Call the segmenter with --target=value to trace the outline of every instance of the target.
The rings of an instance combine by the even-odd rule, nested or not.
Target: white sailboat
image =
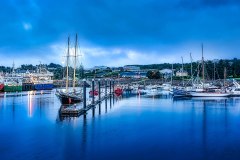
[[[231,95],[231,94],[226,92],[225,88],[221,90],[222,89],[217,89],[213,87],[209,86],[206,86],[205,83],[205,70],[204,65],[203,48],[203,44],[202,46],[202,77],[203,75],[202,90],[200,91],[190,92],[189,93],[191,97],[226,97]],[[225,71],[226,73],[226,68]],[[225,72],[224,75],[226,74]]]
[[[231,87],[229,91],[230,94],[234,96],[240,96],[240,85],[234,78],[233,81],[234,87]]]

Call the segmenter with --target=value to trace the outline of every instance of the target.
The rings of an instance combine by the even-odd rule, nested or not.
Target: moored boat
[[[70,39],[68,36],[68,47],[67,54],[66,73],[66,89],[64,90],[57,90],[56,95],[62,104],[73,104],[77,103],[82,102],[82,96],[81,92],[77,92],[75,87],[76,79],[76,67],[77,47],[77,34],[76,36],[76,40],[74,60],[75,65],[74,66],[73,84],[73,91],[70,91],[69,88],[68,84],[69,82],[69,66],[70,48]]]
[[[60,101],[62,105],[63,104],[73,104],[82,102],[82,98],[80,94],[78,96],[76,93],[72,93],[68,92],[68,93],[60,91],[58,91],[57,90],[56,95]]]
[[[191,97],[227,97],[231,95],[230,93],[215,92],[191,92],[189,93]]]
[[[116,96],[121,96],[123,93],[123,89],[122,88],[118,86],[118,87],[115,88],[114,93]]]
[[[22,76],[14,73],[10,74],[5,75],[4,80],[4,92],[18,92],[22,91]]]
[[[0,92],[3,91],[4,87],[4,81],[3,76],[4,75],[0,74]]]
[[[48,70],[41,65],[40,66],[37,73],[32,73],[31,76],[31,82],[32,82],[34,86],[34,90],[52,90],[54,86],[53,83],[52,76],[53,78],[53,73],[48,71]]]

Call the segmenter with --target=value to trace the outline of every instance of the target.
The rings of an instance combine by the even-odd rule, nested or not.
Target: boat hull
[[[173,89],[173,92],[172,93],[173,97],[186,97],[190,96],[189,92],[182,89]]]
[[[32,83],[23,83],[22,86],[22,91],[30,91],[34,90],[34,87]]]
[[[0,84],[0,92],[3,91],[4,87],[4,84]]]
[[[54,86],[52,85],[54,84],[34,84],[34,90],[52,90]]]
[[[65,93],[57,93],[56,95],[60,101],[62,105],[63,104],[73,104],[82,102],[82,99],[80,97],[69,95]]]
[[[227,97],[231,95],[232,94],[226,93],[201,93],[193,92],[195,93],[190,93],[190,96],[193,97]]]
[[[4,92],[21,92],[22,90],[22,85],[20,86],[11,86],[5,85],[4,88]]]

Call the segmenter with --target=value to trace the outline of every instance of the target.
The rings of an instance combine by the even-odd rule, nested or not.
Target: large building
[[[119,74],[121,75],[119,76],[126,78],[145,78],[147,73],[145,72],[123,72]]]
[[[140,71],[140,67],[136,66],[127,66],[129,65],[123,67],[124,72],[125,71],[136,72]]]

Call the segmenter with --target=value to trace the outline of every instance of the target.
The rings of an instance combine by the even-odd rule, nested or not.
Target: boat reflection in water
[[[1,159],[14,159],[21,156],[22,159],[28,159],[36,156],[40,159],[82,159],[86,160],[99,159],[196,159],[238,159],[240,154],[237,148],[240,148],[240,133],[239,129],[240,115],[240,97],[228,98],[199,97],[189,98],[174,98],[164,95],[158,98],[147,98],[143,96],[136,96],[128,98],[114,96],[110,99],[106,100],[87,111],[87,113],[79,116],[63,116],[59,113],[59,109],[70,106],[61,105],[53,91],[51,94],[30,94],[26,96],[21,96],[9,97],[5,96],[0,98],[0,128],[3,128],[0,133],[1,148],[0,153]],[[71,107],[81,108],[82,104],[80,103],[75,106],[70,104]]]

